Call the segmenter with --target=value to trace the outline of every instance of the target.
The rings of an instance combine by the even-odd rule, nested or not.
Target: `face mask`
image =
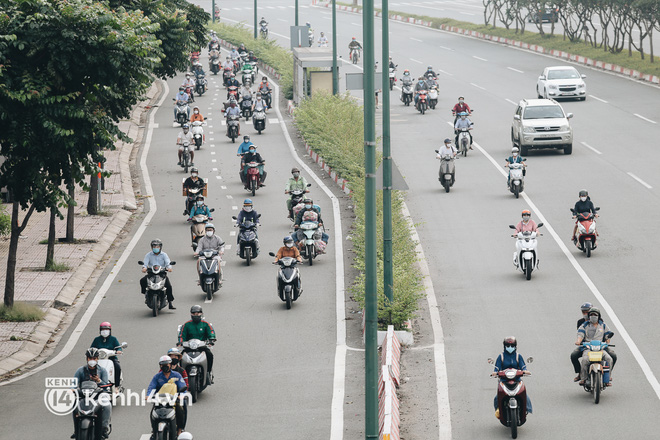
[[[305,209],[311,209],[312,207],[312,205],[305,205]]]
[[[191,315],[191,318],[194,323],[198,323],[201,322],[202,317],[198,315]]]
[[[194,111],[194,114],[199,114],[199,111]]]
[[[95,368],[98,362],[95,360],[88,360],[87,363],[90,368]]]
[[[170,371],[170,367],[171,369],[170,365],[162,365],[161,367],[161,371],[164,373],[169,373]]]
[[[505,348],[507,352],[511,354],[512,353],[516,350],[516,347],[515,347],[510,346]]]
[[[243,210],[246,212],[251,212],[253,208],[252,206],[244,206]]]
[[[213,235],[213,231],[206,231],[206,236],[208,237],[212,237]]]
[[[296,178],[298,178],[300,174],[298,173],[293,173],[293,177]]]
[[[158,248],[153,248],[153,253],[156,254],[160,253],[160,250],[162,249]]]
[[[598,323],[598,316],[596,315],[592,315],[588,317],[590,322],[595,324]]]
[[[513,153],[512,155],[514,158],[518,156],[518,153]]]
[[[250,154],[251,153],[255,153],[257,151],[254,149],[249,149]]]
[[[105,338],[106,338],[110,335],[110,331],[108,330],[102,330],[101,332],[100,330],[100,335]]]
[[[580,197],[580,199],[583,203],[584,202],[587,200],[587,197]]]
[[[196,202],[198,206],[202,206],[204,202],[202,201],[198,201]]]
[[[198,174],[197,173],[193,173],[190,175],[194,178],[198,177]]]
[[[177,358],[172,358],[172,362],[171,360],[173,366],[174,366],[178,365],[179,361],[179,359]]]

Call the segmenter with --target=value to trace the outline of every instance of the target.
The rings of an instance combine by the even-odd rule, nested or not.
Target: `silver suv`
[[[520,101],[514,115],[511,131],[511,138],[513,145],[519,147],[521,155],[526,155],[530,149],[556,148],[563,149],[564,154],[572,154],[573,132],[568,120],[573,117],[572,113],[566,114],[560,104],[553,99],[527,99]]]

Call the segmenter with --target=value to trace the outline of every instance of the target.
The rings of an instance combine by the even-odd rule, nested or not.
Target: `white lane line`
[[[654,391],[658,399],[660,399],[660,384],[640,350],[627,331],[609,303],[602,294],[560,238],[555,230],[525,192],[521,193],[530,208],[535,211],[540,221],[543,221],[545,227],[578,274],[600,304],[602,309],[607,313],[614,328],[618,330],[620,336],[629,348],[631,352]],[[477,143],[473,141],[473,145],[481,151],[491,162],[504,178],[507,178],[507,174],[496,160]]]
[[[512,67],[507,67],[507,69],[508,69],[515,72],[519,73],[524,74],[524,71],[519,70]]]
[[[434,354],[437,408],[439,432],[439,440],[449,440],[452,438],[451,429],[451,415],[449,398],[448,393],[448,376],[446,367],[444,335],[436,296],[431,278],[429,267],[426,260],[418,233],[412,218],[405,202],[402,205],[402,212],[410,227],[413,232],[411,239],[417,242],[415,251],[419,257],[418,262],[421,272],[429,310],[434,340],[433,346]]]
[[[415,59],[410,58],[411,61],[421,64],[423,64],[422,61],[419,61]]]
[[[608,101],[604,100],[593,95],[589,95],[591,98],[596,99],[596,100],[604,103],[608,103]]]
[[[278,19],[280,21],[287,22],[289,21],[284,19],[278,18]]]
[[[231,236],[235,236],[236,235],[236,231],[230,231],[229,235]]]
[[[450,51],[454,51],[454,49],[448,47],[442,46],[437,46],[439,47],[446,50]]]
[[[233,199],[233,196],[231,195],[227,195],[225,196],[229,199]]]
[[[518,104],[515,102],[507,98],[507,99],[504,100],[512,104],[517,106]]]
[[[212,159],[211,161],[212,163],[216,163],[218,161],[216,159]]]
[[[579,142],[583,145],[597,154],[602,155],[603,153],[595,148],[589,145],[585,142]]]
[[[351,23],[351,25],[358,26],[362,26],[362,24],[355,23]]]
[[[482,90],[486,90],[485,88],[476,84],[472,83],[469,84],[471,85]]]
[[[418,42],[423,43],[423,41],[419,39],[411,37],[410,36],[410,40],[412,40]]]
[[[216,179],[221,180],[222,178],[222,176],[218,176],[220,175],[216,176]]]
[[[234,210],[238,210],[238,206],[232,206],[231,209]]]
[[[147,156],[151,146],[156,110],[151,110],[149,118],[149,122],[140,163],[146,194],[149,200],[149,210],[133,237],[88,306],[63,348],[54,358],[21,375],[1,383],[2,386],[19,381],[50,367],[69,356],[96,311],[119,273],[144,233],[157,211],[157,206],[147,166]],[[162,89],[162,95],[155,107],[158,108],[162,106],[169,93],[169,88],[166,82],[161,80]]]
[[[466,12],[462,12],[462,11],[458,13],[465,15],[473,16],[476,14]]]
[[[648,184],[638,177],[632,173],[630,172],[626,173],[635,180],[644,186],[648,189],[652,189],[652,186]]]
[[[450,76],[452,76],[454,75],[450,73],[440,69],[438,69],[438,72],[440,72]]]
[[[360,70],[364,70],[362,69],[364,68],[356,64],[351,64],[353,63],[349,60],[340,59],[342,62],[348,65],[356,68]]]
[[[215,155],[217,153],[215,151],[211,151],[210,153],[211,155]]]
[[[639,118],[651,123],[655,124],[658,122],[649,119],[639,114],[635,113],[633,114]]]
[[[228,188],[225,186],[221,186],[221,189],[225,190]]]
[[[248,24],[243,21],[243,22],[226,18],[223,18],[223,20],[235,23],[240,23],[245,26],[249,28],[253,28],[254,26]],[[290,40],[290,37],[285,35],[279,34],[272,31],[269,31],[270,34],[278,36],[287,40]],[[250,10],[253,8],[245,8]]]
[[[279,122],[277,118],[270,118],[269,117],[268,122],[271,123],[275,124]]]
[[[218,168],[212,168],[213,173],[214,172],[217,172],[218,170]]]
[[[486,62],[489,60],[476,56],[471,56],[474,58],[482,61]]]

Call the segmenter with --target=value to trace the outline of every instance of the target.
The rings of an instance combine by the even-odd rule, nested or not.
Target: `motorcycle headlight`
[[[516,376],[516,371],[514,370],[509,370],[505,372],[505,374],[506,378],[510,380],[514,379]]]
[[[595,233],[595,223],[592,223],[589,228],[589,233]]]
[[[199,344],[195,341],[190,341],[189,346],[192,350],[196,350],[199,346]]]

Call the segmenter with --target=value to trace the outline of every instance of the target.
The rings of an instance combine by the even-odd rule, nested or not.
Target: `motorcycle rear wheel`
[[[198,384],[197,386],[198,377],[196,376],[190,376],[189,379],[189,390],[191,394],[193,403],[197,403],[198,393]]]
[[[247,266],[249,266],[251,265],[252,253],[252,249],[250,246],[246,246],[244,250],[245,255],[247,264]]]
[[[532,270],[533,270],[531,262],[527,262],[525,268],[525,274],[526,280],[531,280]]]
[[[160,299],[158,295],[154,295],[152,298],[152,315],[153,317],[157,317],[159,312],[160,306]]]
[[[207,300],[211,301],[213,297],[213,285],[211,284],[206,284],[206,296]]]
[[[509,408],[509,418],[511,433],[512,438],[515,439],[517,438],[518,418],[518,413],[517,408]]]
[[[587,258],[590,258],[592,249],[592,244],[593,244],[591,240],[587,240],[589,241],[585,241],[586,254]]]
[[[256,192],[257,185],[256,180],[252,180],[251,183],[251,190],[252,196],[254,196]]]
[[[592,388],[592,392],[595,404],[598,404],[600,400],[602,377],[602,372],[592,372],[592,379],[591,384]]]
[[[291,289],[289,285],[287,289],[285,286],[285,295],[286,307],[287,309],[291,309],[292,301],[291,293]]]
[[[514,187],[514,194],[516,198],[519,198],[519,188],[516,184]]]
[[[306,249],[308,261],[310,266],[314,265],[313,264],[313,245],[307,245],[307,249]]]
[[[445,189],[446,193],[449,193],[450,189],[450,183],[449,181],[445,181],[444,184]]]

